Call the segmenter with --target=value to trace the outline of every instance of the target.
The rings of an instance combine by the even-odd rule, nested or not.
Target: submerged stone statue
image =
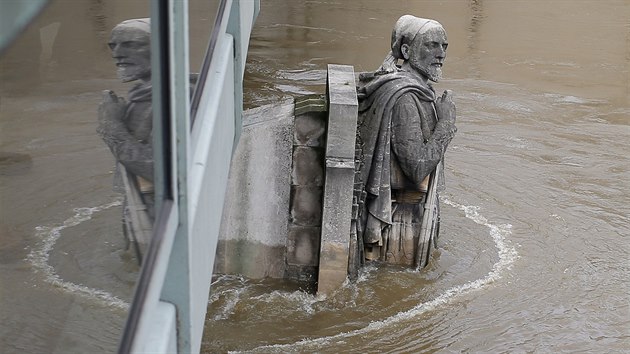
[[[358,196],[358,218],[356,226],[359,243],[363,242],[364,260],[379,260],[402,265],[413,265],[421,226],[424,206],[426,200],[428,176],[435,171],[456,131],[455,122],[456,112],[450,91],[445,91],[441,96],[437,96],[429,81],[437,82],[440,78],[448,44],[445,30],[437,21],[406,15],[397,20],[392,33],[391,51],[377,72],[361,74],[358,88],[359,108],[359,120],[357,130],[357,146],[361,163],[357,177],[361,192]],[[436,178],[442,182],[441,171],[436,171]]]
[[[123,221],[127,237],[132,241],[146,244],[154,216],[154,207],[152,129],[152,92],[151,79],[150,18],[123,21],[112,30],[109,44],[117,69],[118,77],[124,82],[140,81],[129,90],[126,100],[111,91],[104,91],[103,101],[99,106],[97,131],[109,148],[117,162],[114,183],[115,189],[126,194]]]

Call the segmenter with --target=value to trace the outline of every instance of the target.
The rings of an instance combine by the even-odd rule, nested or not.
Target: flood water
[[[547,352],[620,353],[630,351],[630,138],[630,4],[626,1],[297,1],[262,0],[261,11],[252,35],[245,78],[246,107],[272,104],[287,96],[323,92],[326,63],[352,64],[357,72],[377,69],[387,52],[393,23],[405,13],[439,20],[447,30],[449,45],[443,79],[435,89],[453,89],[458,112],[458,132],[446,155],[446,191],[441,195],[442,217],[440,244],[428,268],[420,272],[382,266],[365,268],[359,279],[324,301],[300,289],[300,285],[273,280],[251,280],[236,276],[218,277],[212,286],[203,352],[441,352]],[[64,46],[50,53],[50,29],[30,33],[38,48],[16,47],[2,61],[0,140],[0,352],[112,352],[116,348],[137,271],[119,232],[120,198],[111,191],[112,158],[95,133],[97,108],[103,88],[123,93],[128,87],[117,82],[104,42],[111,27],[124,18],[148,16],[144,2],[118,2],[97,12],[96,1],[80,11],[94,16],[74,16],[40,22],[40,28],[73,29]],[[190,48],[204,47],[206,39],[194,37]]]

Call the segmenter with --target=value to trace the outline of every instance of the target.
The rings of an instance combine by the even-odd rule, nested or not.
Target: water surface
[[[442,235],[429,269],[417,272],[391,267],[367,267],[356,284],[350,284],[324,302],[294,284],[273,280],[250,280],[235,276],[218,277],[212,287],[203,352],[247,351],[260,352],[630,352],[629,174],[630,72],[630,5],[624,1],[296,1],[264,0],[251,40],[245,79],[246,108],[275,103],[286,96],[323,92],[327,63],[354,65],[356,72],[377,69],[388,50],[392,24],[405,13],[439,20],[446,28],[450,43],[442,81],[435,88],[454,90],[458,111],[458,133],[447,152],[446,169],[447,189],[442,198]],[[110,28],[123,19],[149,15],[146,1],[56,1],[1,61],[0,143],[0,352],[112,352],[116,349],[137,272],[120,231],[120,196],[111,191],[112,160],[108,150],[96,135],[96,110],[103,88],[123,93],[129,87],[118,82],[105,45]],[[213,17],[211,1],[207,17],[195,10],[191,43],[193,68],[198,66]]]

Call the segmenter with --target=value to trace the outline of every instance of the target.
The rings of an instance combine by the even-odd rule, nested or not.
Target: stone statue
[[[437,21],[406,15],[397,20],[392,33],[391,51],[377,72],[361,74],[358,87],[359,109],[359,120],[357,130],[357,149],[360,155],[360,167],[357,174],[358,184],[362,186],[362,191],[359,195],[358,220],[356,225],[359,242],[363,242],[364,258],[368,260],[379,260],[402,265],[413,265],[415,248],[417,244],[426,196],[428,176],[436,169],[456,131],[455,122],[456,112],[450,91],[445,91],[441,96],[437,96],[429,81],[437,82],[440,78],[448,44],[444,28]],[[441,177],[441,171],[437,171],[437,176]]]
[[[151,77],[150,18],[126,20],[115,26],[111,33],[109,44],[117,69],[118,77],[124,82],[139,81],[128,91],[127,100],[111,91],[104,91],[103,102],[99,105],[97,132],[108,146],[117,162],[114,183],[115,189],[120,192],[125,192],[125,201],[123,211],[124,232],[129,240],[146,247],[154,217],[154,207],[152,129],[152,94]]]

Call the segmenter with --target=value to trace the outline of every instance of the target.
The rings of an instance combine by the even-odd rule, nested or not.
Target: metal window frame
[[[188,0],[152,0],[152,41],[154,156],[157,216],[152,235],[152,240],[147,250],[119,348],[119,353],[140,352],[198,352],[200,349],[221,215],[231,156],[240,134],[242,110],[242,84],[249,36],[260,8],[259,0],[222,0],[219,9],[198,83],[191,103],[189,99],[188,36]]]

